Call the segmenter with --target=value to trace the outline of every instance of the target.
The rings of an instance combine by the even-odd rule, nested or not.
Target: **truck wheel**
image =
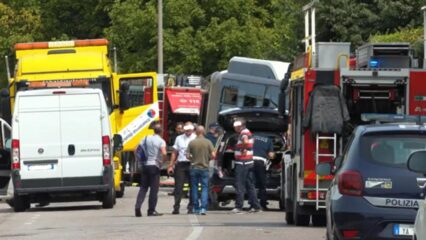
[[[293,216],[294,224],[297,226],[309,226],[310,220],[310,215],[303,214],[299,213],[301,212],[300,207],[296,204],[298,203],[294,203],[294,207]]]
[[[102,207],[106,209],[110,209],[113,208],[115,199],[115,193],[114,186],[110,186],[112,187],[106,192],[104,194],[102,202]]]
[[[13,207],[15,212],[23,212],[28,208],[29,208],[30,203],[28,198],[24,196],[20,196],[16,195],[14,197],[13,203]]]
[[[124,196],[125,186],[125,185],[123,181],[120,185],[120,191],[117,191],[116,193],[116,197],[118,198],[122,198]]]
[[[294,221],[293,212],[291,212],[287,211],[285,214],[285,219],[287,224],[290,225],[294,224]]]
[[[312,220],[313,226],[326,226],[326,216],[323,214],[319,214],[317,215],[312,215]]]

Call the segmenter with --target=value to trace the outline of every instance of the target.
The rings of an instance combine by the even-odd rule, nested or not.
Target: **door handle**
[[[71,156],[75,154],[75,146],[73,144],[69,144],[71,145],[68,145],[68,154],[71,155]]]

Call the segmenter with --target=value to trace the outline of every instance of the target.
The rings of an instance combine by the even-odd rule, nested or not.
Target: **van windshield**
[[[393,167],[405,168],[407,163],[408,157],[412,152],[422,150],[426,150],[426,135],[406,134],[399,134],[385,135],[379,134],[381,135],[366,135],[361,138],[361,152],[362,156],[372,162]]]

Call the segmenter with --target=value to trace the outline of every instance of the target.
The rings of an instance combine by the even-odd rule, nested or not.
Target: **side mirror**
[[[123,143],[122,136],[119,134],[114,134],[113,139],[113,141],[114,153],[118,151],[121,151],[123,148]]]
[[[2,118],[8,122],[10,125],[11,121],[11,112],[10,97],[9,90],[7,89],[2,89],[0,92],[0,112],[1,118]]]
[[[335,165],[335,168],[336,170],[340,168],[342,164],[343,160],[343,156],[337,156],[334,161]]]
[[[407,164],[408,169],[414,172],[426,174],[426,151],[418,151],[414,152],[409,156]]]
[[[331,165],[328,163],[319,163],[316,167],[316,174],[320,176],[327,176],[332,174]]]
[[[287,105],[286,101],[287,101],[285,92],[280,92],[278,98],[279,96],[278,101],[279,99],[278,107],[278,111],[281,116],[286,116],[288,115],[286,109],[286,103]]]
[[[121,112],[128,109],[130,107],[129,94],[129,84],[125,82],[121,83],[119,91],[119,107]]]

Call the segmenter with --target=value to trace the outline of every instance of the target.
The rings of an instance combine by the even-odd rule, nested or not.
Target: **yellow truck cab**
[[[14,109],[15,97],[19,91],[24,90],[52,88],[94,88],[102,90],[107,105],[112,134],[119,134],[122,139],[122,151],[116,152],[113,159],[114,171],[114,184],[117,197],[122,197],[124,193],[123,168],[123,156],[127,154],[127,156],[131,155],[141,138],[153,132],[149,127],[152,122],[159,119],[159,111],[157,93],[157,77],[155,72],[124,74],[115,73],[112,69],[108,55],[108,39],[89,39],[83,40],[44,42],[21,43],[15,44],[16,61],[14,75],[9,81],[9,91],[7,95],[10,100],[9,109]],[[4,90],[0,96],[5,97]],[[12,116],[11,112],[5,115]]]

